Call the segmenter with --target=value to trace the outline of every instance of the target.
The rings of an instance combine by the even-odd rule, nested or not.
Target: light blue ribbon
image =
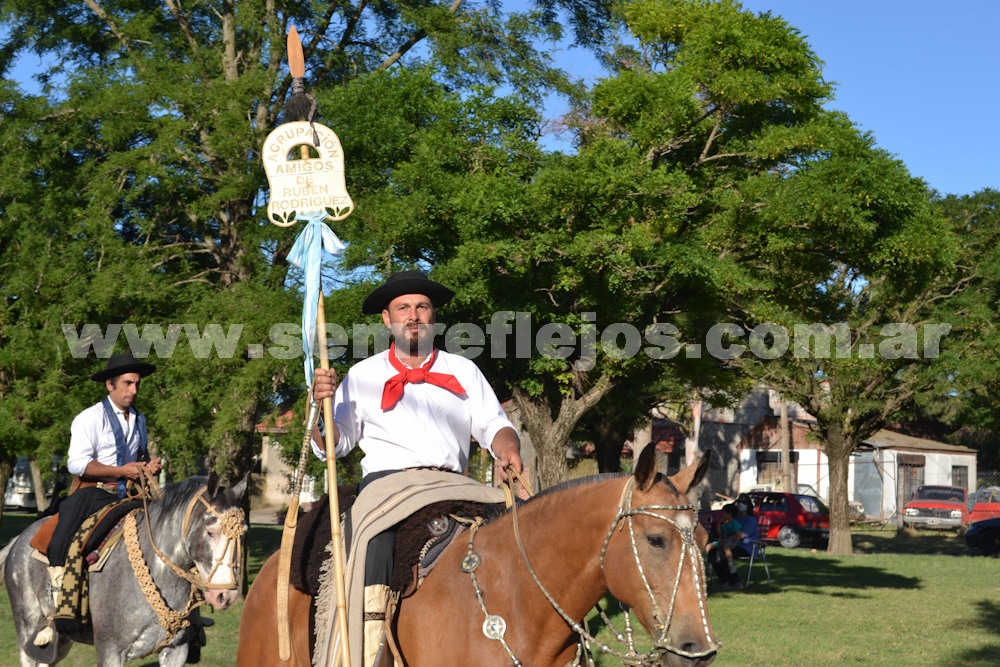
[[[324,221],[327,217],[325,210],[303,214],[297,218],[306,222],[305,227],[296,239],[286,259],[304,272],[305,288],[302,321],[302,334],[304,357],[304,364],[307,387],[311,389],[314,371],[313,349],[316,331],[316,324],[323,248],[332,255],[341,256],[347,248]]]

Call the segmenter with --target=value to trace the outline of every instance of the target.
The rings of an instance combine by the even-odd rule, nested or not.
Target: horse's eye
[[[665,541],[663,537],[658,535],[650,535],[646,537],[648,544],[655,548],[661,549],[665,547]]]

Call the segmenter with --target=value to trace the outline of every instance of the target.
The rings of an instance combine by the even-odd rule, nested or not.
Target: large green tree
[[[562,7],[581,45],[600,37],[604,3],[541,1],[531,13],[503,13],[495,3],[465,2],[308,3],[265,0],[215,0],[199,3],[106,0],[77,3],[12,1],[0,7],[0,147],[0,407],[3,450],[8,454],[65,451],[70,421],[76,411],[101,395],[85,378],[102,364],[93,357],[128,346],[146,348],[161,370],[147,381],[141,405],[150,413],[152,440],[175,474],[191,473],[203,461],[225,474],[240,475],[252,465],[254,425],[263,411],[301,391],[301,360],[267,354],[274,324],[299,322],[298,276],[285,261],[295,233],[268,224],[260,210],[267,189],[258,151],[265,136],[277,124],[292,81],[283,64],[287,30],[294,24],[303,37],[309,86],[320,103],[321,120],[339,131],[342,119],[357,113],[349,185],[360,208],[373,210],[399,164],[421,149],[410,130],[438,120],[414,86],[427,85],[459,97],[482,95],[479,85],[505,86],[512,96],[536,102],[547,92],[569,86],[534,41],[563,35],[557,12]],[[364,110],[335,107],[338,91],[367,84],[371,90],[399,85],[420,109],[388,105],[378,96],[358,100]],[[31,87],[21,87],[6,79],[17,59],[40,63]],[[503,107],[503,100],[485,99],[481,108]],[[367,129],[366,123],[386,131],[384,137]],[[495,123],[508,122],[501,109]]]
[[[644,0],[621,5],[618,46],[604,54],[611,73],[581,99],[567,123],[576,130],[577,152],[573,155],[539,155],[532,144],[513,131],[499,144],[464,139],[481,133],[435,125],[421,135],[423,148],[397,170],[383,195],[395,225],[380,225],[361,215],[354,221],[376,231],[369,246],[350,258],[351,266],[383,272],[407,263],[434,267],[435,275],[460,289],[448,317],[483,324],[504,312],[520,312],[533,323],[532,334],[549,325],[569,327],[564,349],[543,355],[530,337],[531,355],[511,352],[516,332],[505,334],[509,349],[497,356],[490,340],[477,361],[506,386],[541,457],[539,473],[544,485],[561,480],[565,473],[564,451],[575,426],[608,392],[639,390],[642,376],[686,387],[720,387],[723,376],[706,350],[701,376],[685,378],[681,362],[696,360],[706,332],[739,305],[748,309],[762,294],[789,293],[810,300],[781,268],[785,260],[805,266],[811,290],[833,275],[831,260],[873,239],[868,219],[823,209],[823,200],[863,201],[894,185],[878,179],[878,154],[842,115],[823,109],[833,90],[822,78],[821,64],[800,35],[777,17],[748,13],[736,2]],[[823,216],[824,224],[804,227],[791,217],[762,213],[783,207],[793,183]],[[648,334],[637,350],[618,352],[628,341],[620,326],[632,324],[641,335],[653,324],[684,346],[650,346]],[[899,212],[899,225],[918,226],[908,199]],[[837,185],[836,170],[874,173]],[[799,174],[828,174],[828,180],[794,177]],[[588,354],[583,339],[588,335],[598,342]],[[653,364],[666,376],[646,375]],[[902,195],[919,199],[921,192],[911,189]]]
[[[967,408],[976,383],[990,377],[991,367],[982,352],[991,346],[991,302],[995,300],[995,221],[984,206],[936,201],[923,183],[909,175],[901,163],[874,147],[871,137],[847,137],[829,145],[830,157],[760,185],[773,190],[766,208],[747,206],[738,218],[744,233],[755,233],[763,267],[772,273],[733,300],[732,321],[740,326],[724,344],[729,362],[804,407],[816,418],[816,435],[828,458],[830,469],[831,553],[851,553],[848,507],[848,477],[851,454],[874,432],[909,415],[922,404],[960,401]],[[798,238],[775,236],[775,228],[797,230]]]

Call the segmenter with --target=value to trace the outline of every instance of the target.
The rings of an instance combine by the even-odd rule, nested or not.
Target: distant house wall
[[[264,480],[261,491],[261,502],[267,506],[287,506],[291,498],[293,469],[281,459],[279,441],[271,434],[262,435],[261,472]],[[315,478],[307,476],[303,480],[302,490],[299,495],[299,503],[303,504],[315,502],[318,498],[315,488]]]

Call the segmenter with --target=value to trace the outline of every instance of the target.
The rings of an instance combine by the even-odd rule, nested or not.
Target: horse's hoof
[[[59,635],[55,631],[50,621],[44,620],[40,626],[31,642],[26,643],[22,648],[24,652],[28,657],[37,662],[43,664],[52,664],[56,659],[58,654],[59,642]]]

